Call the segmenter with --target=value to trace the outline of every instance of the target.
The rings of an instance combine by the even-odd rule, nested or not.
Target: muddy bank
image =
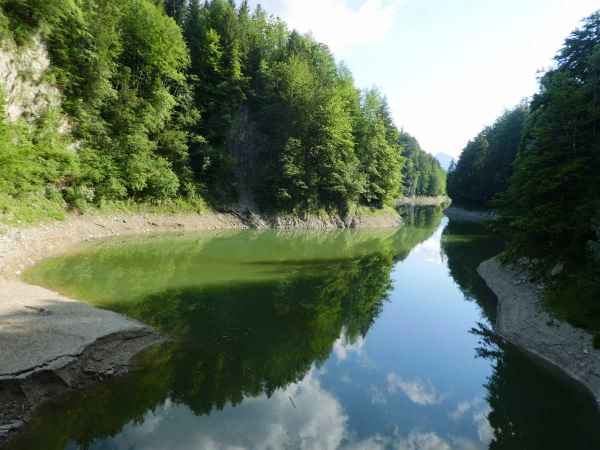
[[[532,283],[523,269],[501,265],[497,257],[481,263],[478,272],[498,298],[496,330],[503,338],[559,369],[571,378],[579,382],[591,392],[600,408],[600,350],[594,349],[592,344],[593,336],[584,330],[576,328],[565,322],[557,319],[544,309],[541,296],[542,292],[541,286]]]

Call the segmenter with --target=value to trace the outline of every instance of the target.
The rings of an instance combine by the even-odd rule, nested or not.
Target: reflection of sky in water
[[[97,443],[96,450],[161,450],[316,449],[368,450],[385,449],[413,450],[486,449],[494,434],[487,419],[489,407],[484,400],[484,383],[491,370],[488,360],[475,359],[476,337],[467,331],[483,318],[477,304],[466,301],[449,274],[439,246],[443,225],[431,238],[416,247],[404,262],[397,264],[392,274],[394,289],[380,316],[365,338],[350,343],[343,332],[335,343],[329,360],[320,368],[315,367],[299,382],[277,391],[269,399],[265,395],[247,399],[237,407],[227,407],[208,416],[195,416],[186,406],[167,401],[154,411],[147,413],[141,423],[131,423],[113,438]]]

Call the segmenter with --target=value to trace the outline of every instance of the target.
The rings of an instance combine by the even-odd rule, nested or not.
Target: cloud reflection
[[[361,335],[353,342],[351,342],[347,335],[346,331],[344,328],[341,333],[339,338],[334,342],[333,351],[339,363],[340,362],[347,360],[348,356],[353,353],[357,355],[362,355],[363,351],[365,340]]]
[[[468,414],[472,414],[471,419],[476,428],[479,439],[483,444],[487,445],[494,439],[494,431],[489,421],[488,417],[491,410],[490,406],[480,398],[476,398],[472,400],[460,402],[454,410],[449,415],[452,420],[460,420]]]
[[[442,402],[443,398],[437,391],[430,381],[425,381],[417,378],[412,380],[404,379],[392,371],[387,377],[387,389],[390,394],[394,394],[399,390],[403,392],[412,402],[424,406],[438,404]]]
[[[196,417],[185,405],[176,405],[169,402],[146,415],[140,424],[130,424],[118,435],[109,442],[108,448],[122,450],[137,448],[148,450],[239,450],[243,449],[266,450],[289,448],[304,450],[332,450],[340,448],[346,431],[347,418],[338,400],[322,388],[312,370],[305,379],[273,394],[270,399],[265,395],[247,399],[237,407],[226,406],[223,410],[208,416]]]
[[[187,406],[168,400],[161,406],[146,414],[142,420],[130,423],[118,434],[102,444],[102,449],[121,450],[139,449],[150,450],[270,450],[287,449],[310,450],[425,450],[482,449],[472,438],[443,437],[433,431],[413,431],[403,435],[397,426],[389,435],[376,434],[359,438],[349,428],[348,417],[338,399],[321,387],[318,370],[312,369],[303,380],[277,391],[269,398],[265,395],[249,398],[236,407],[227,406],[208,416],[195,416]],[[441,397],[430,383],[424,383],[418,380],[407,381],[393,373],[388,376],[388,391],[394,392],[403,391],[414,402],[420,404],[432,404],[441,402]],[[457,419],[471,413],[480,441],[488,445],[494,435],[487,419],[489,408],[484,402],[474,400],[457,409],[462,411]],[[376,403],[385,402],[385,392],[372,385],[370,391]]]

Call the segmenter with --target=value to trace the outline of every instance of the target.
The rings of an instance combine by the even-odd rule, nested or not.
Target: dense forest
[[[404,195],[408,197],[419,196],[433,196],[444,195],[446,191],[446,174],[437,159],[422,149],[417,139],[402,130],[400,133],[399,143],[403,148],[403,154],[406,159],[403,168],[403,178],[405,182]]]
[[[117,201],[154,202],[173,200],[193,204],[234,205],[291,211],[325,208],[343,213],[356,204],[381,207],[402,195],[437,195],[445,192],[445,176],[437,164],[395,127],[385,96],[376,89],[358,90],[347,67],[337,63],[328,48],[311,37],[289,30],[284,23],[259,7],[251,11],[247,2],[183,0],[1,0],[0,35],[3,42],[13,42],[19,52],[39,42],[46,46],[51,65],[44,78],[61,92],[61,103],[38,114],[9,121],[5,109],[1,110],[0,145],[0,209],[6,215],[14,205],[35,205],[48,212],[70,208],[82,209]]]
[[[448,183],[448,193],[454,201],[460,204],[483,207],[490,206],[492,201],[500,194],[506,191],[512,173],[513,163],[516,156],[528,115],[528,105],[524,102],[513,109],[506,112],[492,125],[482,131],[464,148],[456,165],[452,165],[449,170]]]
[[[498,208],[510,243],[508,256],[514,258],[525,256],[547,270],[554,267],[560,275],[552,286],[550,297],[576,299],[568,305],[566,313],[579,323],[600,329],[600,323],[590,323],[600,318],[600,306],[597,301],[600,290],[600,11],[585,19],[581,27],[569,36],[555,58],[555,65],[540,78],[540,91],[535,94],[528,105],[524,104],[505,114],[468,144],[448,178],[448,189],[451,197],[461,202]]]

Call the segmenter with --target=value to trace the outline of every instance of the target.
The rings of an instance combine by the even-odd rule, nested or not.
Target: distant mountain
[[[456,162],[455,158],[452,156],[445,153],[438,153],[434,156],[439,162],[443,169],[447,172],[452,162]]]

